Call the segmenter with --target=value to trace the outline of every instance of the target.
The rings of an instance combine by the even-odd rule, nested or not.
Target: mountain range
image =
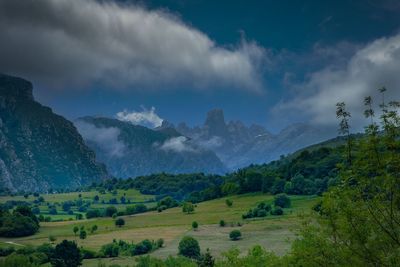
[[[164,120],[161,126],[153,129],[112,118],[88,116],[80,118],[73,123],[34,100],[31,83],[23,79],[5,75],[0,76],[0,191],[39,191],[46,192],[59,188],[74,188],[103,180],[111,176],[125,178],[163,172],[174,174],[185,173],[207,173],[222,174],[257,163],[265,163],[302,148],[323,141],[330,135],[309,124],[292,124],[277,134],[273,134],[260,125],[255,124],[248,126],[239,121],[226,122],[222,110],[216,109],[209,111],[203,125],[194,127],[181,123],[176,126]]]
[[[224,114],[221,109],[215,109],[208,112],[204,124],[196,127],[189,127],[184,123],[179,124],[174,128],[200,146],[205,147],[215,152],[229,170],[233,170],[253,164],[265,163],[277,159],[282,155],[294,152],[299,149],[322,141],[334,135],[319,128],[305,123],[299,123],[290,125],[282,130],[278,134],[273,134],[260,125],[254,124],[247,126],[240,121],[225,121]],[[166,123],[170,127],[174,127],[170,123]]]
[[[101,117],[84,117],[75,121],[76,126],[83,137],[87,145],[96,152],[98,159],[106,164],[111,174],[117,177],[124,178],[163,172],[175,174],[180,173],[190,173],[199,172],[221,174],[227,171],[224,165],[212,150],[197,145],[191,140],[184,136],[174,129],[166,126],[155,129],[150,129],[146,127],[126,122],[111,118]]]

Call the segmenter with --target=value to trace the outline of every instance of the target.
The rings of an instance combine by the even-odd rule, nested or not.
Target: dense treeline
[[[0,236],[5,237],[18,237],[32,235],[38,231],[39,227],[39,222],[38,218],[34,215],[29,207],[25,206],[19,206],[11,212],[5,209],[0,209]]]
[[[164,173],[138,177],[134,179],[111,179],[99,184],[92,184],[89,189],[104,190],[112,191],[118,189],[127,189],[134,188],[139,190],[144,194],[152,194],[157,195],[159,199],[165,196],[170,196],[178,200],[185,200],[193,202],[198,202],[238,193],[262,192],[275,194],[282,193],[304,195],[321,194],[326,191],[328,187],[337,183],[338,179],[338,170],[337,165],[341,162],[344,146],[340,145],[337,147],[322,147],[309,150],[305,150],[293,156],[285,157],[267,164],[250,166],[224,176],[214,175],[206,175],[201,173],[195,174],[182,174],[174,175]]]

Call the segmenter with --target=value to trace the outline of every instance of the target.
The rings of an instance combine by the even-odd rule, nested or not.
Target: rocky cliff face
[[[222,110],[216,109],[208,112],[204,125],[191,128],[184,123],[180,123],[176,128],[177,131],[190,138],[197,144],[208,148],[214,151],[224,164],[231,170],[244,167],[254,163],[265,163],[277,159],[281,155],[293,152],[301,148],[321,141],[326,139],[328,135],[317,128],[307,124],[294,124],[284,129],[279,134],[273,134],[269,132],[263,127],[259,125],[252,125],[248,127],[239,121],[234,121],[226,122]]]
[[[108,176],[105,166],[96,162],[94,152],[88,148],[72,123],[61,116],[54,114],[50,108],[43,106],[34,100],[32,93],[32,84],[26,80],[6,75],[0,74],[0,190],[20,191],[35,191],[46,192],[51,189],[76,187],[104,179]]]
[[[94,150],[100,161],[105,163],[112,175],[119,177],[124,178],[163,172],[175,174],[180,173],[192,173],[196,172],[211,173],[223,173],[227,170],[223,164],[213,151],[203,147],[196,145],[193,141],[177,132],[168,122],[164,122],[162,126],[156,129],[152,129],[111,118],[97,117],[85,117],[76,121],[75,124],[85,140],[88,146]]]

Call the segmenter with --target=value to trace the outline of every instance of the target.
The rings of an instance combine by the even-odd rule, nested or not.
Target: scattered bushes
[[[128,243],[122,240],[117,241],[115,240],[111,243],[102,246],[101,251],[100,249],[100,254],[106,257],[116,257],[120,255],[131,256],[143,255],[163,246],[164,240],[160,239],[156,242],[146,239],[136,244]]]

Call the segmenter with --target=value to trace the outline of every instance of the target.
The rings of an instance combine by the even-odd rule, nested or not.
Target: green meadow
[[[290,208],[285,209],[283,216],[275,216],[269,215],[263,218],[241,219],[243,214],[261,202],[272,202],[274,196],[260,193],[239,195],[227,197],[233,201],[233,205],[229,208],[224,201],[228,198],[223,198],[202,202],[197,204],[193,213],[189,214],[183,213],[181,207],[172,208],[160,212],[154,211],[128,216],[121,216],[125,221],[125,225],[121,227],[115,227],[115,218],[105,217],[91,219],[75,220],[74,216],[60,214],[51,216],[61,221],[42,222],[39,232],[32,236],[17,238],[0,238],[0,246],[36,246],[49,241],[49,236],[56,238],[55,244],[65,239],[77,241],[78,245],[97,252],[105,244],[119,239],[134,242],[139,242],[144,239],[164,239],[165,243],[164,247],[153,252],[152,256],[164,258],[170,255],[176,255],[178,244],[182,237],[186,235],[194,236],[199,242],[202,249],[209,248],[214,256],[219,257],[221,253],[233,247],[237,247],[244,253],[251,247],[258,244],[281,255],[289,249],[291,241],[295,236],[295,231],[301,224],[301,215],[309,213],[313,205],[318,201],[319,197],[309,196],[290,196],[292,204]],[[154,196],[144,195],[135,190],[119,190],[117,196],[108,193],[100,196],[97,192],[89,192],[43,195],[45,202],[58,203],[65,201],[72,201],[78,199],[80,193],[82,199],[91,200],[98,194],[101,201],[94,207],[103,209],[110,204],[101,204],[102,199],[107,200],[123,196],[135,203],[145,203],[150,206],[155,205]],[[108,264],[133,264],[133,257],[119,257],[115,258],[84,260],[84,266],[97,266],[99,261]],[[89,230],[93,225],[97,225],[98,230],[93,233],[88,232],[87,238],[83,240],[74,235],[73,228],[83,226]],[[238,241],[231,241],[228,236],[233,229],[240,229],[243,237]],[[1,197],[0,202],[12,200],[34,201],[32,195],[26,199],[22,196],[17,197]],[[197,221],[200,227],[196,230],[192,230],[191,225],[193,221]],[[113,205],[119,210],[123,210],[128,204]],[[224,220],[226,224],[223,228],[219,225],[220,220]],[[42,212],[47,212],[44,208]]]

